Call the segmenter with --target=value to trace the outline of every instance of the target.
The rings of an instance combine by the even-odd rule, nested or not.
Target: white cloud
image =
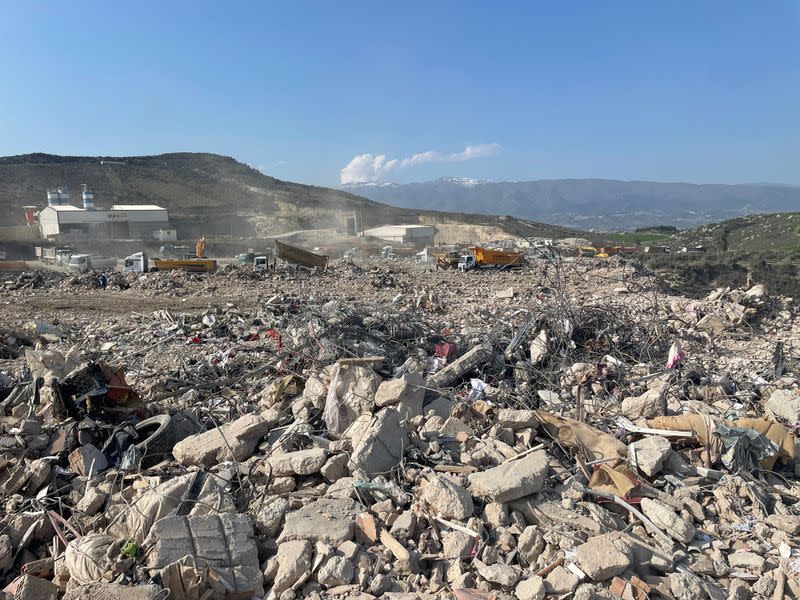
[[[340,172],[340,180],[341,184],[386,180],[389,174],[396,170],[434,162],[445,163],[462,162],[495,154],[500,148],[498,143],[468,145],[462,152],[447,154],[436,151],[427,151],[415,154],[409,157],[398,159],[387,159],[385,154],[374,155],[370,153],[356,155]]]

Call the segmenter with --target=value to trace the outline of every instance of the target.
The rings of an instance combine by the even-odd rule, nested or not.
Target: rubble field
[[[110,274],[108,288],[99,289],[93,277],[40,271],[2,276],[0,304],[0,599],[139,600],[362,599],[679,600],[800,599],[800,312],[794,299],[774,296],[757,282],[746,289],[717,289],[701,300],[679,296],[638,261],[555,258],[536,260],[521,270],[439,271],[409,262],[341,261],[324,273],[229,266],[209,276],[184,273]]]

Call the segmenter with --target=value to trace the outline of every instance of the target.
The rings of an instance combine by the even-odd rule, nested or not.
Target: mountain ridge
[[[800,207],[800,186],[777,184],[705,184],[606,179],[549,179],[501,182],[448,177],[426,182],[383,185],[349,184],[340,188],[378,201],[405,208],[435,208],[439,210],[501,214],[571,227],[606,229],[629,229],[660,224],[672,224],[687,228],[748,214],[787,211]]]

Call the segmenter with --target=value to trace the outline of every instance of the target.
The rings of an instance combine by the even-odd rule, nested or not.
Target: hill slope
[[[336,216],[344,212],[356,211],[363,228],[391,223],[460,223],[485,225],[517,230],[519,234],[530,236],[567,237],[581,233],[567,229],[512,219],[504,219],[483,215],[453,214],[388,206],[345,191],[281,181],[228,157],[203,153],[174,153],[155,156],[125,157],[80,157],[33,154],[0,158],[0,226],[24,224],[22,205],[46,206],[46,188],[64,185],[72,190],[72,204],[79,204],[80,184],[85,183],[93,189],[97,208],[109,207],[114,204],[158,204],[168,209],[181,237],[190,238],[202,234],[265,237],[288,231],[335,227]]]
[[[381,202],[405,208],[434,208],[447,211],[505,214],[572,227],[612,230],[645,227],[658,224],[672,224],[685,228],[753,213],[795,210],[800,206],[800,187],[762,184],[744,185],[705,185],[588,179],[550,180],[515,182],[491,182],[469,179],[446,178],[422,183],[396,184],[361,183],[348,185],[341,188]]]

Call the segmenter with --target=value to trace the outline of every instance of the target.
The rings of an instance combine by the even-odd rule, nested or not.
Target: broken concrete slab
[[[114,583],[93,583],[72,588],[64,595],[63,600],[158,600],[164,593],[163,589],[155,585],[145,585],[127,586]]]
[[[308,504],[297,510],[288,512],[285,517],[285,525],[278,539],[279,544],[287,541],[300,540],[307,540],[313,543],[318,542],[324,542],[332,546],[336,546],[354,538],[354,520],[361,511],[357,504],[349,499],[320,498]]]
[[[634,421],[641,418],[649,419],[666,414],[667,405],[665,393],[658,389],[648,389],[639,396],[629,397],[624,399],[621,406],[622,414],[629,419]]]
[[[407,429],[401,425],[402,417],[395,408],[388,407],[380,410],[373,417],[368,428],[356,438],[353,439],[353,450],[348,465],[351,472],[361,474],[368,478],[388,472],[399,463],[404,453],[410,446],[410,442]]]
[[[695,535],[696,531],[692,523],[684,519],[673,511],[673,509],[660,501],[648,498],[642,498],[640,505],[641,511],[659,528],[672,538],[683,543],[687,543],[691,542]]]
[[[540,577],[536,575],[532,575],[526,579],[524,579],[517,584],[515,590],[515,594],[518,600],[543,600],[546,594],[546,586],[544,580]]]
[[[800,389],[779,389],[774,391],[766,402],[765,407],[778,417],[785,419],[791,423],[795,423],[800,421]]]
[[[273,597],[278,597],[297,583],[303,575],[310,571],[312,556],[312,544],[306,540],[294,540],[284,542],[279,544],[276,557],[278,566],[276,574],[273,581],[271,593]]]
[[[232,592],[241,593],[263,594],[262,575],[254,538],[253,521],[248,514],[220,514],[194,517],[172,516],[164,517],[154,524],[144,544],[147,560],[146,565],[148,569],[159,570],[189,554],[197,566],[210,566]]]
[[[429,376],[426,382],[429,388],[442,388],[447,387],[454,383],[460,378],[466,374],[489,362],[493,359],[493,352],[491,347],[487,344],[482,344],[473,348],[463,355],[433,374]]]
[[[635,463],[641,472],[648,477],[653,477],[661,471],[664,463],[672,452],[671,443],[665,438],[656,435],[652,435],[637,441],[629,445],[629,456],[635,457]]]
[[[593,580],[598,582],[604,581],[622,573],[632,564],[633,554],[633,549],[618,532],[613,532],[593,537],[576,548],[576,560],[579,567]]]
[[[109,465],[106,456],[97,448],[91,444],[87,444],[77,448],[68,456],[70,469],[80,475],[89,477],[97,474],[107,469]]]
[[[536,412],[532,410],[527,410],[504,408],[496,411],[496,422],[500,427],[509,428],[515,431],[528,428],[537,429],[539,424],[536,416]]]
[[[468,478],[469,482],[469,490],[473,497],[491,501],[508,502],[538,492],[544,484],[547,472],[547,454],[542,451],[538,451],[524,457],[483,471],[470,474]]]
[[[474,514],[474,508],[472,498],[466,489],[442,476],[434,476],[429,478],[426,484],[422,489],[421,500],[427,503],[435,513],[446,519],[466,520]]]
[[[422,410],[425,393],[425,381],[419,372],[406,373],[400,377],[383,381],[378,388],[375,394],[375,405],[379,407],[392,406],[397,406],[399,412],[405,420],[423,414]]]
[[[274,476],[309,475],[320,472],[327,458],[327,451],[322,448],[311,448],[308,449],[285,453],[274,453],[269,457],[268,462]]]
[[[173,453],[177,461],[185,465],[195,465],[210,467],[220,462],[231,460],[241,461],[251,457],[260,439],[266,435],[274,424],[258,414],[247,414],[233,421],[206,432],[188,437],[174,446]]]

